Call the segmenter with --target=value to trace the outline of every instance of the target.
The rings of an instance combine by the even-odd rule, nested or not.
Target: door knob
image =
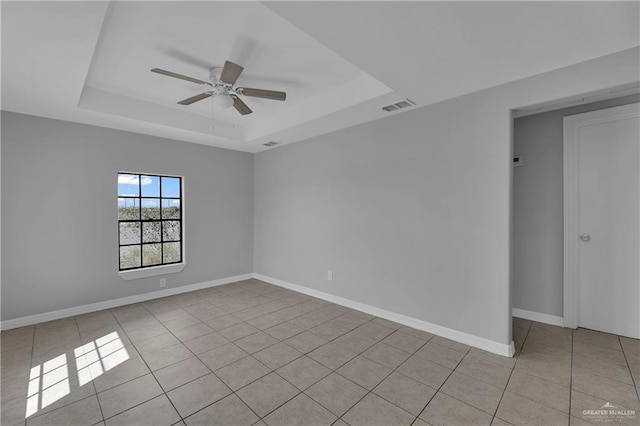
[[[581,234],[580,236],[580,240],[584,242],[588,242],[590,239],[590,235],[586,234]]]

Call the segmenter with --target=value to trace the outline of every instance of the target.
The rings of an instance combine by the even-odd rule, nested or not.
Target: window
[[[183,250],[182,219],[182,177],[129,173],[118,173],[118,216],[119,238],[119,271],[125,271],[181,263]]]

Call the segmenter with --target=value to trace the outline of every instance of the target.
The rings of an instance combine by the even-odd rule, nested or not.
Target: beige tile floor
[[[174,425],[392,425],[537,424],[541,425],[598,424],[612,420],[621,423],[640,424],[640,408],[637,385],[640,381],[640,341],[581,329],[573,331],[514,318],[514,336],[517,358],[504,358],[474,348],[259,281],[251,280],[13,330],[1,333],[2,353],[2,425]],[[636,416],[598,418],[584,415],[584,410],[597,410],[607,403],[639,412]]]

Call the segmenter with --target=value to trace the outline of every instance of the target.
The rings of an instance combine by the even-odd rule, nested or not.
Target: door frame
[[[564,305],[563,315],[565,328],[578,328],[578,298],[579,284],[578,259],[579,243],[578,239],[579,231],[579,206],[578,201],[579,175],[578,141],[580,128],[585,126],[637,117],[640,106],[639,102],[630,104],[563,117],[563,179],[564,201]]]

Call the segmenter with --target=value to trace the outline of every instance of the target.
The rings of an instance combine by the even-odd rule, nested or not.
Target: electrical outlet
[[[333,281],[333,275],[332,271],[328,271],[327,274],[327,280],[329,281]]]
[[[166,283],[166,278],[161,278],[159,281],[159,288],[166,288],[167,284]]]

